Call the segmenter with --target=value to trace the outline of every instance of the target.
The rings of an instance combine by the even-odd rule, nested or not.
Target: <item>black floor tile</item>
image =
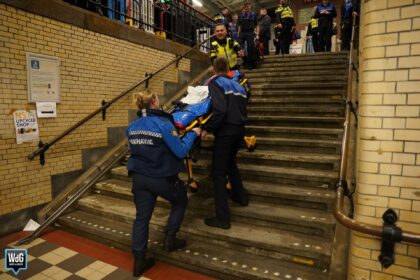
[[[75,273],[96,261],[96,260],[87,256],[79,254],[78,254],[74,256],[56,265],[56,266],[61,268],[72,273]]]
[[[41,272],[50,267],[52,265],[39,259],[35,259],[30,262],[28,262],[28,266],[26,270],[22,270],[16,275],[11,271],[10,270],[7,274],[22,280],[27,279]]]
[[[28,249],[28,254],[34,257],[39,257],[45,254],[58,248],[59,248],[59,246],[55,244],[48,242],[44,242]]]

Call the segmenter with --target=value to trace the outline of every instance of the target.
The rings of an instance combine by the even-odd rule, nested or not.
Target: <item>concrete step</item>
[[[343,126],[344,118],[342,117],[324,117],[318,116],[314,117],[304,116],[279,116],[259,115],[249,114],[248,117],[247,124],[252,125],[267,125],[286,126],[297,127],[295,126],[304,127],[320,127],[318,128],[325,127],[339,128]]]
[[[251,196],[251,202],[248,207],[239,207],[235,203],[231,203],[231,207],[232,220],[244,223],[294,231],[296,232],[307,233],[327,237],[332,237],[334,232],[335,220],[332,214],[324,211],[295,207],[287,205],[275,204],[253,200],[253,196]],[[122,180],[109,179],[96,184],[96,193],[115,198],[121,198],[132,202],[131,185],[126,182]],[[211,192],[204,192],[202,191],[196,194],[189,193],[189,202],[188,207],[195,213],[200,213],[201,216],[211,216],[214,211],[214,200]],[[163,200],[159,200],[157,204],[162,207],[170,208],[170,204]]]
[[[304,61],[327,60],[344,59],[348,59],[349,53],[347,52],[341,52],[339,53],[324,53],[304,54],[300,54],[278,55],[274,55],[265,56],[264,59],[264,63],[268,63],[274,61]]]
[[[281,261],[268,257],[264,257],[255,255],[249,259],[249,254],[234,250],[227,250],[224,247],[212,244],[210,247],[205,243],[193,240],[188,237],[186,249],[169,253],[162,250],[161,243],[163,239],[162,233],[152,229],[150,232],[149,250],[154,254],[157,259],[169,263],[221,279],[232,280],[237,279],[262,280],[279,279],[280,276],[285,279],[314,280],[326,280],[328,275],[327,271],[322,272],[318,269]],[[60,224],[67,229],[76,232],[81,235],[96,239],[100,242],[118,247],[129,251],[131,242],[131,226],[125,223],[79,211],[75,211],[60,218]]]
[[[254,79],[263,78],[292,77],[290,78],[306,76],[304,77],[318,77],[318,79],[325,77],[336,76],[343,76],[347,77],[347,69],[342,69],[336,68],[338,69],[329,69],[307,70],[291,69],[278,72],[280,71],[266,73],[258,72],[253,71],[255,70],[248,71],[245,76],[247,78],[253,81]]]
[[[288,90],[293,89],[297,90],[306,89],[335,89],[344,90],[346,87],[346,82],[320,82],[318,83],[308,82],[290,83],[292,82],[275,83],[270,83],[258,84],[252,85],[253,90],[254,89],[273,90]]]
[[[342,82],[347,81],[347,77],[343,75],[333,75],[320,78],[319,76],[307,76],[302,74],[298,76],[292,76],[284,77],[280,76],[274,77],[269,77],[249,78],[249,81],[253,87],[259,84],[264,84],[271,83],[269,84],[287,83],[291,83],[291,82],[300,84],[305,83],[310,83],[315,84],[320,82],[325,83]]]
[[[281,107],[305,107],[312,108],[322,106],[322,108],[329,107],[327,108],[335,107],[335,108],[339,107],[344,108],[344,101],[341,96],[327,97],[321,97],[317,98],[313,97],[307,98],[296,98],[290,97],[268,98],[264,97],[254,96],[251,97],[249,104],[250,107],[272,107],[276,108]]]
[[[302,65],[298,67],[293,66],[295,65],[275,64],[267,64],[266,66],[262,66],[262,65],[257,68],[250,70],[245,69],[241,69],[242,72],[247,76],[251,73],[278,73],[287,71],[290,72],[297,71],[295,72],[306,71],[312,70],[310,71],[325,70],[336,70],[343,71],[348,68],[347,67],[346,65],[342,64],[338,64],[316,65]]]
[[[261,89],[252,89],[251,98],[260,97],[276,99],[277,98],[321,98],[319,97],[327,98],[342,99],[346,91],[344,90],[339,90],[335,89],[331,90],[320,89],[316,90],[312,89],[290,90],[266,90],[259,88]]]
[[[276,137],[294,139],[308,139],[323,140],[327,139],[332,140],[340,140],[342,136],[343,129],[331,128],[320,128],[300,127],[296,127],[270,126],[266,126],[248,125],[246,128],[248,134],[254,134],[258,137]]]
[[[235,221],[231,222],[232,228],[229,230],[223,230],[209,227],[204,224],[202,216],[192,211],[195,209],[187,209],[183,224],[181,231],[191,239],[202,241],[210,245],[213,244],[221,245],[227,249],[231,249],[249,253],[251,255],[271,256],[273,258],[286,261],[293,261],[295,257],[304,259],[308,264],[324,269],[328,268],[329,259],[331,252],[331,240],[325,238],[299,233],[280,230],[262,226],[257,226],[245,223]],[[135,215],[135,209],[133,202],[100,195],[90,195],[78,201],[78,206],[80,210],[119,221],[123,221],[129,224],[131,224]],[[151,220],[151,228],[163,232],[169,215],[169,209],[156,207]],[[256,249],[255,252],[250,252],[250,247]]]
[[[257,149],[251,152],[245,149],[241,149],[238,153],[236,159],[238,163],[247,163],[252,162],[253,164],[257,164],[269,166],[284,167],[289,167],[306,169],[329,170],[338,170],[339,166],[340,157],[339,155],[308,153],[300,153],[287,151],[265,150]],[[211,160],[211,151],[202,151],[201,156],[199,160]]]
[[[345,58],[337,58],[333,59],[329,59],[307,60],[265,60],[259,65],[257,69],[259,68],[272,67],[287,66],[296,68],[300,68],[302,66],[307,66],[336,65],[340,65],[344,68],[348,67],[348,64],[349,60]]]
[[[335,198],[335,194],[334,190],[297,186],[266,183],[257,182],[248,180],[243,182],[250,196],[250,201],[266,202],[270,204],[275,204],[296,207],[301,207],[300,209],[305,210],[304,208],[320,210],[326,210],[332,212]],[[132,200],[131,185],[132,185],[131,181],[110,178],[112,179],[106,179],[96,184],[95,189],[97,193],[127,200]],[[212,194],[213,182],[203,177],[196,176],[200,186],[199,193],[203,193]],[[190,198],[196,195],[196,194],[187,193]],[[159,199],[157,205],[163,205]]]
[[[292,152],[302,153],[321,154],[339,154],[341,151],[341,146],[342,142],[338,140],[325,140],[303,139],[284,138],[278,137],[269,137],[257,136],[257,147],[256,151],[269,151]],[[212,148],[214,139],[213,135],[209,135],[205,140],[201,142],[201,146],[205,148]],[[252,133],[248,134],[252,136]]]
[[[279,108],[271,106],[253,106],[252,101],[248,107],[248,113],[252,115],[267,116],[297,116],[301,117],[305,116],[316,117],[314,116],[331,117],[340,117],[344,115],[345,108],[341,106],[337,107],[329,107],[325,108],[315,107],[283,107]]]
[[[300,168],[296,167],[289,167],[266,165],[262,165],[250,160],[246,163],[239,163],[237,165],[241,173],[242,180],[251,180],[263,183],[270,183],[322,188],[325,189],[334,187],[338,177],[338,171],[325,170]],[[194,172],[203,176],[206,175],[210,175],[211,169],[211,162],[207,160],[203,159],[193,165]]]

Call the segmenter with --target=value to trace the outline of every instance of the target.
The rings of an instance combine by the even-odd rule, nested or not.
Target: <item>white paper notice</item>
[[[36,105],[37,110],[37,114],[38,118],[53,118],[57,117],[57,113],[56,104],[55,102],[37,102]]]
[[[20,144],[28,142],[39,142],[39,132],[37,120],[36,116],[36,112],[32,110],[29,112],[24,110],[18,110],[13,113],[16,133],[17,144]]]

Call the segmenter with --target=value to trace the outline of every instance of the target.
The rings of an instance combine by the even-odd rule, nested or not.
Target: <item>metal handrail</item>
[[[125,96],[134,89],[140,85],[147,82],[152,78],[173,64],[177,63],[178,64],[180,60],[188,55],[212,38],[214,36],[210,36],[210,37],[203,41],[197,44],[189,50],[183,54],[177,57],[173,60],[160,68],[153,73],[149,74],[143,79],[139,81],[134,84],[117,96],[108,102],[103,102],[101,107],[100,107],[66,130],[49,142],[45,143],[40,142],[39,148],[27,156],[28,160],[33,160],[35,157],[45,153],[49,148],[72,132],[91,119],[108,108],[113,104]],[[40,164],[43,164],[42,160]]]
[[[348,67],[348,84],[346,100],[346,105],[344,129],[344,133],[342,143],[342,150],[339,179],[336,186],[336,204],[334,214],[338,222],[351,229],[360,232],[380,237],[384,237],[383,227],[364,223],[351,218],[345,214],[344,205],[344,198],[350,196],[350,194],[346,178],[347,174],[347,168],[349,139],[351,123],[352,97],[353,85],[352,87],[354,64],[354,41],[357,15],[353,16],[351,42],[350,55]],[[401,231],[401,241],[412,242],[410,243],[420,244],[420,234],[418,234],[406,231]]]

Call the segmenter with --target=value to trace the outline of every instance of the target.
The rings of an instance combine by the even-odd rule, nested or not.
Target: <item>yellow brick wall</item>
[[[0,4],[0,215],[51,201],[51,176],[81,169],[81,150],[87,148],[107,146],[107,128],[128,125],[128,109],[132,108],[130,98],[126,97],[108,110],[106,123],[101,120],[101,116],[97,117],[49,150],[46,155],[46,165],[41,167],[38,160],[30,161],[25,157],[36,148],[37,143],[16,145],[13,117],[7,114],[13,109],[25,109],[28,105],[26,62],[26,53],[29,52],[59,57],[61,64],[61,103],[57,105],[58,117],[53,119],[38,119],[41,140],[47,141],[99,107],[102,100],[109,100],[128,88],[143,77],[145,72],[149,73],[168,63],[175,55],[83,29]],[[163,94],[163,81],[178,82],[178,71],[173,65],[153,79],[150,86]],[[185,71],[190,70],[190,60],[183,59],[178,69]],[[30,109],[35,109],[35,105],[29,104]]]
[[[393,208],[398,212],[399,218],[398,225],[405,230],[420,233],[420,56],[420,0],[362,0],[360,62],[360,82],[359,87],[360,99],[360,124],[358,130],[357,187],[355,218],[363,222],[382,225],[382,215],[387,208]],[[377,238],[352,232],[349,262],[349,279],[395,280],[408,279],[420,279],[419,261],[420,257],[420,247],[404,243],[396,245],[395,265],[383,270],[378,260],[381,243]]]

